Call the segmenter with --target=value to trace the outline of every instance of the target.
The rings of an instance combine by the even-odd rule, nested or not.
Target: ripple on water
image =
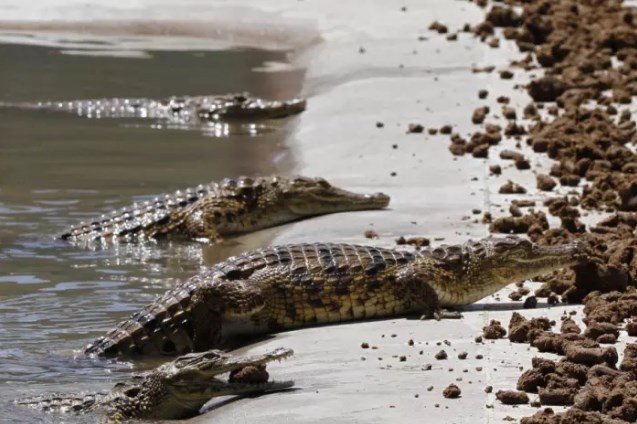
[[[33,275],[10,275],[6,276],[0,276],[0,283],[7,283],[28,284],[40,284],[49,282],[49,281],[37,277]]]

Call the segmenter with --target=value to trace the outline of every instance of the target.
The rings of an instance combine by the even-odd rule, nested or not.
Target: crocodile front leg
[[[441,268],[435,260],[429,261],[422,261],[405,266],[402,270],[398,272],[396,279],[397,286],[406,291],[405,298],[410,300],[410,309],[421,314],[420,320],[431,319],[455,319],[463,317],[458,312],[442,309],[439,300],[437,293],[431,283],[435,281],[439,285],[453,282],[453,274]]]
[[[200,205],[196,203],[190,207],[190,211],[186,212],[186,217],[181,225],[181,233],[186,235],[186,237],[213,244],[219,243],[224,240],[217,229],[217,224],[214,219],[214,211],[207,211]]]

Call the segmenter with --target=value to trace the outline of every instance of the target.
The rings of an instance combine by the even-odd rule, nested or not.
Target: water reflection
[[[182,188],[237,175],[286,173],[292,162],[283,142],[294,129],[294,119],[262,123],[211,123],[194,132],[168,123],[155,124],[115,120],[88,120],[65,114],[8,109],[0,109],[0,222],[0,384],[0,407],[7,422],[60,422],[60,417],[14,407],[10,400],[43,392],[105,389],[130,369],[130,365],[72,357],[81,347],[173,285],[199,271],[201,267],[260,244],[266,244],[272,232],[265,231],[212,246],[196,243],[120,244],[108,249],[81,249],[52,238],[70,225],[123,206]],[[122,96],[164,97],[176,93],[200,93],[271,90],[276,74],[261,75],[250,70],[267,60],[284,60],[285,53],[253,50],[213,52],[153,52],[150,59],[61,55],[54,49],[32,46],[0,45],[3,64],[0,68],[1,102],[10,102]],[[65,422],[94,422],[94,417],[64,418]],[[156,365],[152,362],[134,364],[138,369]],[[279,93],[285,98],[299,93]]]

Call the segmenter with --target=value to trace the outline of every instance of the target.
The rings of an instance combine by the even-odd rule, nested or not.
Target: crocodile
[[[135,241],[173,236],[216,242],[221,240],[223,236],[242,234],[308,217],[336,212],[385,208],[391,199],[383,193],[358,194],[335,187],[322,178],[266,176],[253,178],[245,177],[230,178],[189,189],[119,210],[87,223],[80,223],[60,235],[61,239],[77,243],[88,243],[98,241]]]
[[[293,354],[292,349],[278,348],[261,355],[247,356],[238,356],[216,350],[187,354],[146,373],[135,375],[124,381],[116,383],[110,391],[94,393],[72,393],[54,394],[32,397],[15,401],[19,405],[41,409],[47,412],[71,412],[77,414],[102,413],[106,422],[115,423],[131,419],[178,419],[191,417],[197,414],[205,403],[215,397],[233,395],[252,394],[286,389],[293,385],[293,381],[269,381],[269,376],[265,368],[266,364],[275,360],[279,361],[287,358]],[[219,378],[222,374],[230,373],[227,380]]]
[[[493,293],[510,283],[534,277],[562,267],[575,265],[586,258],[581,244],[576,243],[551,246],[540,246],[522,238],[511,236],[504,238],[488,238],[457,245],[448,245],[416,251],[388,249],[358,245],[325,243],[284,245],[264,248],[232,257],[189,279],[171,289],[102,337],[85,347],[84,353],[90,356],[115,357],[143,355],[173,355],[221,346],[229,340],[301,327],[363,319],[419,313],[425,318],[444,318],[458,315],[441,308],[468,305]]]
[[[64,101],[51,101],[27,103],[3,103],[2,106],[24,109],[46,110],[72,113],[79,116],[91,118],[132,118],[165,120],[171,122],[184,124],[209,122],[275,119],[297,114],[305,110],[306,106],[306,100],[302,98],[295,98],[287,100],[268,100],[250,96],[246,93],[208,96],[174,96],[162,99],[136,98],[112,98]]]

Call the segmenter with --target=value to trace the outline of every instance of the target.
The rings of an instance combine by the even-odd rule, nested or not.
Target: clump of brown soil
[[[551,329],[550,319],[546,318],[535,318],[528,320],[520,314],[514,311],[511,318],[508,329],[509,333],[509,341],[519,343],[529,342],[529,334],[533,329],[542,331]]]
[[[581,329],[577,323],[570,318],[567,318],[563,320],[560,328],[560,332],[563,333],[581,334]]]
[[[628,345],[619,370],[615,369],[618,359],[614,347],[601,347],[598,343],[613,343],[621,333],[619,327],[627,318],[626,332],[637,334],[637,259],[637,155],[633,146],[637,139],[637,131],[628,106],[637,92],[637,10],[625,6],[620,0],[508,0],[488,7],[486,0],[478,2],[485,8],[485,21],[469,29],[481,40],[495,47],[497,39],[513,40],[524,57],[511,64],[522,72],[539,64],[543,69],[526,87],[532,101],[521,112],[531,123],[522,127],[507,127],[503,135],[524,141],[537,153],[545,154],[555,162],[548,175],[538,176],[537,187],[544,191],[579,187],[581,195],[550,199],[545,203],[551,215],[559,218],[559,228],[550,228],[537,222],[529,223],[514,209],[511,217],[489,219],[491,232],[525,232],[534,242],[551,245],[577,241],[585,246],[590,260],[570,270],[563,270],[543,277],[544,285],[535,295],[570,302],[585,302],[584,332],[571,320],[564,320],[561,334],[535,327],[522,317],[515,317],[509,328],[513,340],[530,343],[541,351],[552,352],[565,357],[558,361],[534,360],[532,369],[524,373],[517,385],[524,390],[538,392],[540,404],[573,405],[578,408],[557,414],[548,409],[523,419],[522,424],[618,423],[637,421],[637,345]],[[457,155],[470,154],[476,157],[488,157],[489,147],[502,142],[502,130],[490,131],[486,128],[470,136],[469,142],[458,136],[452,138],[452,152]],[[587,226],[580,221],[580,210],[613,214],[595,225]],[[502,192],[510,194],[526,193],[510,184]],[[507,105],[506,117],[512,121],[518,112]],[[502,77],[512,77],[513,73],[500,71]],[[494,325],[493,335],[503,336]],[[493,67],[482,69],[491,72]]]
[[[549,351],[565,357],[558,361],[538,357],[532,358],[532,368],[523,372],[517,383],[517,389],[524,392],[538,393],[539,405],[573,405],[583,413],[593,411],[601,414],[604,423],[617,419],[634,422],[637,418],[637,344],[628,344],[624,351],[623,359],[618,370],[616,366],[618,361],[618,355],[614,347],[601,348],[595,340],[610,333],[614,338],[618,333],[618,328],[612,324],[589,321],[584,335],[575,332],[558,334],[539,328],[530,329],[527,339],[541,351]],[[541,413],[523,420],[523,422],[565,422],[560,420],[573,418],[584,419],[584,415],[573,416],[570,409],[564,414],[554,417],[552,413]],[[519,327],[531,321],[514,312],[509,327]],[[574,322],[567,317],[563,322],[562,329],[574,328]],[[605,296],[619,299],[622,295],[613,294],[592,296],[594,298]]]
[[[395,239],[395,243],[398,245],[411,245],[417,248],[425,247],[430,245],[430,239],[423,237],[407,237],[401,236]]]
[[[483,337],[486,339],[497,339],[505,337],[507,332],[502,326],[500,321],[495,320],[491,320],[488,326],[483,327]]]
[[[575,409],[570,409],[562,413],[555,414],[553,410],[547,407],[546,409],[535,413],[534,416],[522,418],[520,424],[597,424],[626,424],[623,420],[610,419],[606,416],[598,412],[592,412]]]
[[[490,110],[488,106],[482,106],[475,109],[472,116],[472,122],[475,124],[482,124]]]
[[[536,211],[518,217],[514,216],[497,218],[491,223],[489,228],[491,232],[495,233],[512,234],[519,234],[540,231],[541,232],[549,228],[549,224],[544,212]]]
[[[231,371],[228,382],[232,383],[244,383],[251,384],[264,383],[268,381],[269,375],[264,364],[261,366],[247,366],[238,370]]]
[[[496,399],[503,403],[503,404],[510,405],[528,404],[529,400],[528,396],[525,392],[509,390],[499,390],[496,394]]]
[[[528,191],[522,186],[509,180],[508,182],[504,184],[500,187],[499,192],[501,194],[524,194]]]
[[[536,176],[537,187],[538,189],[544,191],[551,191],[555,188],[557,184],[550,176],[544,174],[540,174]]]
[[[626,319],[637,315],[637,289],[633,287],[629,287],[625,292],[615,291],[603,294],[598,291],[593,292],[586,296],[583,301],[585,305],[584,310],[588,322],[599,326],[603,323],[611,324],[614,334],[618,336],[617,328],[614,324],[620,324]]]
[[[443,396],[446,398],[456,398],[460,397],[461,393],[460,389],[457,385],[453,384],[448,385],[443,391]]]

